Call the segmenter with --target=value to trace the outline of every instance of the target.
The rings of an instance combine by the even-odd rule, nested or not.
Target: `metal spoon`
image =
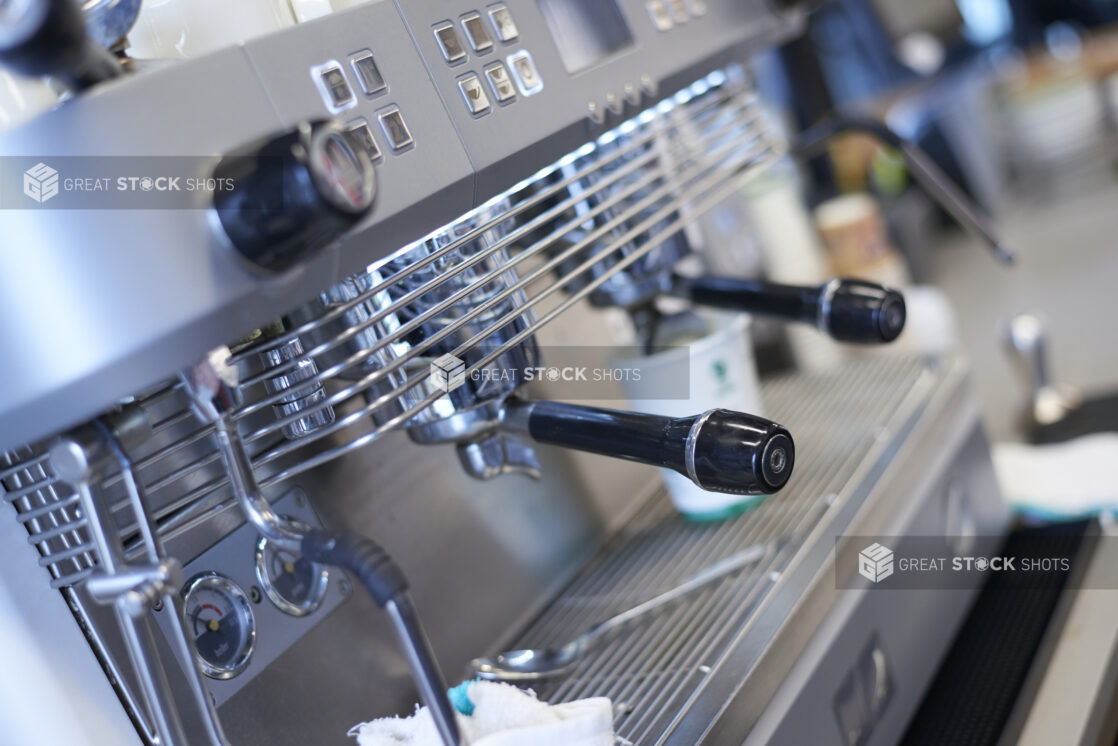
[[[700,572],[680,585],[639,605],[595,625],[578,637],[558,648],[512,650],[490,657],[477,658],[471,661],[470,666],[478,677],[485,679],[521,682],[559,676],[569,671],[581,657],[610,633],[631,621],[680,599],[743,567],[756,563],[769,553],[766,545],[755,545],[731,556]]]

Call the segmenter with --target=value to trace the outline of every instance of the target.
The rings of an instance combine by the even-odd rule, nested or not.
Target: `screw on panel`
[[[591,122],[596,125],[600,125],[604,123],[606,116],[604,109],[595,102],[591,100],[588,104],[588,116]]]
[[[621,100],[615,92],[611,91],[606,94],[605,100],[607,109],[615,114],[620,115],[623,111],[623,105]]]

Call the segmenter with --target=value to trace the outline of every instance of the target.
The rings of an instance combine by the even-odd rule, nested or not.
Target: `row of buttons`
[[[328,107],[334,114],[356,106],[357,100],[340,63],[334,60],[311,69],[312,76]],[[361,89],[366,96],[371,98],[386,92],[388,87],[371,52],[366,49],[349,57],[349,63]],[[377,113],[377,120],[393,152],[399,153],[411,147],[415,142],[398,106],[390,106]],[[353,145],[366,151],[372,160],[381,158],[381,151],[375,140],[369,122],[362,118],[349,124],[347,132]]]
[[[398,107],[393,106],[377,113],[377,120],[393,152],[398,153],[410,148],[414,143],[411,133]],[[365,151],[373,162],[381,158],[381,151],[375,139],[369,122],[362,118],[349,123],[346,129],[347,136],[353,146]]]
[[[507,103],[515,98],[517,87],[523,96],[530,96],[542,90],[543,85],[529,53],[524,49],[509,56],[507,60],[513,72],[512,76],[503,62],[497,62],[485,68],[484,73],[499,104]],[[458,79],[457,84],[471,114],[478,116],[485,114],[490,108],[489,98],[478,74],[471,72]],[[514,88],[513,77],[516,84]]]
[[[686,23],[692,16],[699,17],[706,14],[707,8],[705,0],[650,0],[645,4],[655,27],[662,32],[670,31],[674,26]]]
[[[335,113],[356,106],[356,97],[346,77],[343,67],[336,61],[331,61],[325,64],[312,69],[312,75],[327,105]],[[349,63],[362,91],[370,98],[387,91],[387,85],[370,50],[362,50],[349,58]]]
[[[466,61],[467,54],[458,36],[455,25],[448,20],[433,26],[434,34],[444,58],[448,64],[453,65]],[[462,28],[474,52],[480,55],[490,51],[495,47],[480,13],[472,12],[461,18]],[[506,6],[500,5],[487,9],[487,15],[498,39],[503,43],[510,43],[518,38],[519,32],[510,12]]]

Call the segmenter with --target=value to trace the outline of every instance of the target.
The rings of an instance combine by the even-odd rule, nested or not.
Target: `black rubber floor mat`
[[[1072,571],[1057,570],[1040,582],[1019,573],[993,573],[984,587],[929,688],[901,743],[905,746],[994,746],[1000,737],[1020,693],[1067,580]],[[1003,546],[1002,554],[1022,557],[1069,556],[1084,542],[1087,521],[1035,529],[1024,529],[1010,534]]]

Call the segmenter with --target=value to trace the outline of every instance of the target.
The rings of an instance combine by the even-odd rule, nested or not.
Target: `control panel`
[[[788,32],[789,20],[773,13],[765,0],[722,2],[706,0],[507,0],[490,4],[481,0],[415,0],[398,4],[476,172],[475,203],[481,203],[658,101],[664,95],[687,85],[719,65],[748,56],[751,43],[768,45]],[[712,62],[712,54],[723,58]]]
[[[186,580],[182,592],[187,636],[194,642],[205,683],[218,706],[222,704],[349,597],[353,587],[343,572],[313,563],[296,553],[276,548],[246,523],[184,567]],[[277,512],[305,526],[317,527],[321,525],[304,493],[296,487],[273,504]],[[159,624],[166,629],[166,609],[155,613]]]

